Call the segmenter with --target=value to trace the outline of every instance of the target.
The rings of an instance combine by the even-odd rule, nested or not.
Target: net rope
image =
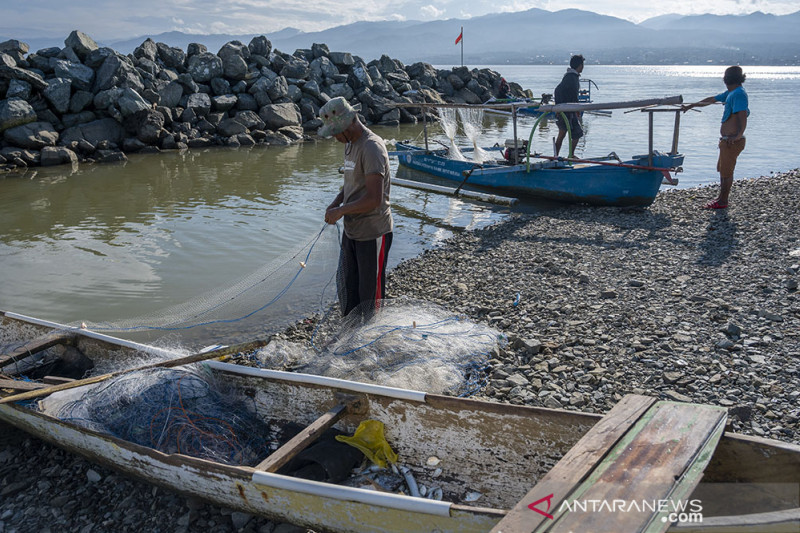
[[[455,138],[457,131],[457,116],[455,108],[439,108],[438,112],[441,126],[450,142],[450,145],[448,151],[448,156],[450,159],[462,161],[466,160],[455,142]]]
[[[462,127],[465,134],[473,144],[473,151],[472,158],[475,163],[482,163],[488,159],[488,154],[478,145],[478,141],[481,135],[484,115],[484,108],[457,108],[458,114],[461,119]]]

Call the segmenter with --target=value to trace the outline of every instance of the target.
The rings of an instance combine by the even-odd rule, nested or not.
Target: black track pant
[[[376,302],[381,299],[385,298],[385,274],[388,255],[393,236],[391,232],[376,239],[365,241],[357,241],[349,239],[346,235],[342,236],[338,275],[337,290],[342,314],[344,317],[360,304],[367,301]]]

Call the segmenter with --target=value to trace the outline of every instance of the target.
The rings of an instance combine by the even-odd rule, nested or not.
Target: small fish
[[[405,479],[411,496],[418,497],[420,496],[420,492],[417,485],[416,481],[413,476],[409,468],[401,465],[400,471]]]

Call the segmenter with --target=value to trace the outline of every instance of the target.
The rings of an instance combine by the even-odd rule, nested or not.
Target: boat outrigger
[[[681,95],[665,98],[609,103],[583,103],[544,105],[538,108],[544,112],[560,113],[618,109],[639,109],[649,114],[649,134],[648,153],[622,161],[613,151],[609,156],[593,158],[564,158],[543,155],[532,150],[533,135],[544,116],[538,118],[527,141],[517,137],[517,112],[519,107],[516,103],[494,104],[490,107],[510,110],[513,118],[514,138],[494,150],[507,148],[503,158],[480,161],[449,158],[447,149],[431,149],[428,144],[427,124],[425,128],[425,147],[415,146],[407,142],[398,142],[392,154],[397,156],[400,165],[458,183],[485,188],[499,194],[531,196],[559,201],[597,205],[647,207],[654,201],[662,183],[678,184],[674,174],[682,170],[684,155],[678,152],[679,127],[681,109],[673,106],[682,103]],[[653,148],[654,114],[674,112],[674,125],[671,150],[665,154]],[[488,107],[457,104],[415,104],[400,104],[410,107]]]
[[[543,115],[553,117],[556,115],[551,111],[541,110],[540,106],[547,105],[551,103],[553,95],[545,92],[540,98],[519,97],[497,98],[492,98],[483,103],[488,106],[486,112],[490,114],[509,116],[513,115],[510,110],[490,107],[495,104],[515,104],[517,116],[526,116],[537,117]],[[578,94],[578,103],[593,103],[591,92],[593,86],[597,89],[597,85],[593,80],[586,78],[580,78],[581,87]],[[611,113],[606,110],[595,110],[590,113],[604,114]]]
[[[725,408],[663,401],[639,395],[624,396],[606,415],[479,401],[317,376],[248,367],[219,360],[222,355],[258,348],[259,342],[170,359],[167,351],[92,332],[8,312],[0,312],[0,420],[63,448],[125,473],[229,508],[319,530],[341,532],[566,532],[757,531],[762,532],[797,531],[800,524],[798,485],[800,478],[800,446],[725,432]],[[240,400],[239,409],[223,410],[218,421],[225,425],[247,415],[266,427],[300,427],[273,444],[255,438],[258,453],[245,464],[199,457],[190,449],[164,450],[149,441],[162,429],[163,413],[180,412],[201,387],[189,387],[189,382],[203,376],[223,390],[225,399]],[[148,442],[135,442],[89,424],[85,416],[55,416],[47,406],[76,404],[78,399],[99,390],[111,391],[114,379],[136,379],[137,371],[164,371],[191,363],[191,377],[177,379],[181,400],[147,418],[150,427],[132,428]],[[369,466],[343,471],[352,477],[341,483],[304,477],[283,469],[319,444],[329,429],[352,435],[366,421],[383,424],[385,442],[400,457],[395,462],[406,494],[382,491],[377,485],[353,483],[352,479],[394,470]],[[73,380],[60,375],[40,375],[65,358],[88,360],[99,370],[112,361],[133,361],[157,353],[160,363]],[[623,511],[587,510],[579,502],[639,502]],[[672,505],[702,512],[702,522],[683,520]],[[137,413],[137,404],[124,401],[115,414],[124,419]],[[329,453],[308,461],[329,475]],[[190,433],[192,425],[206,421],[197,413],[178,432]],[[17,372],[23,365],[33,380],[20,380]],[[204,427],[202,439],[211,437]]]

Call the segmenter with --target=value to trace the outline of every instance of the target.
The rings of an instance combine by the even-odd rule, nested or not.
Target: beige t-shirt
[[[361,136],[354,142],[346,146],[345,151],[343,202],[347,203],[357,200],[366,193],[366,176],[373,174],[382,175],[383,187],[382,201],[376,209],[366,213],[344,215],[344,229],[348,238],[361,241],[375,239],[393,230],[393,222],[390,205],[390,170],[388,156],[384,142],[380,137],[366,128]]]

